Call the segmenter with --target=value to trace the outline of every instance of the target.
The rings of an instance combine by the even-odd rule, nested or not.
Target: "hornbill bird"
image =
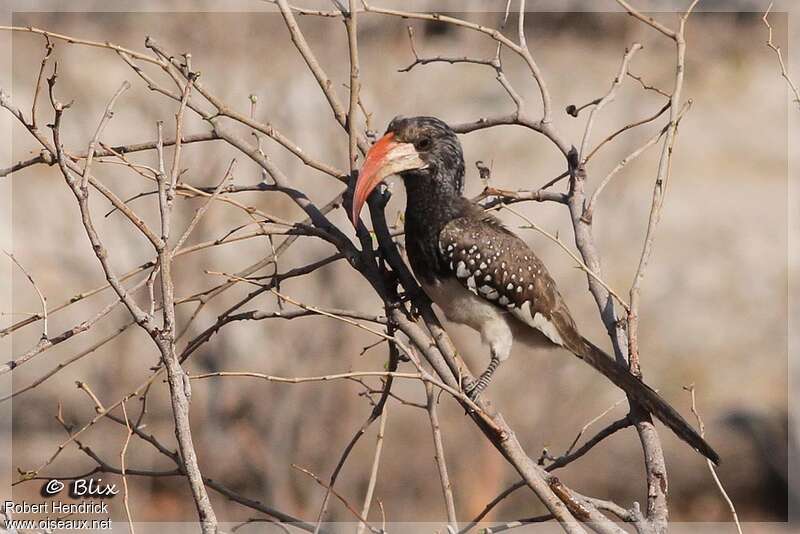
[[[396,174],[402,178],[407,192],[405,230],[407,254],[413,271],[427,295],[441,308],[449,320],[469,326],[479,332],[490,350],[491,360],[485,372],[466,390],[473,399],[487,386],[500,363],[509,357],[513,341],[519,340],[528,345],[563,347],[602,373],[639,405],[659,419],[696,450],[715,463],[720,462],[717,453],[662,397],[619,363],[580,334],[565,302],[545,266],[525,242],[502,225],[500,221],[462,196],[465,169],[461,145],[454,131],[441,120],[431,117],[396,118],[389,125],[386,134],[374,144],[367,154],[355,185],[351,219],[356,226],[366,199],[385,177]]]

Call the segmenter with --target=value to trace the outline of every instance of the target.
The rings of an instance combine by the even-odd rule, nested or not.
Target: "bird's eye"
[[[426,150],[430,148],[431,144],[432,143],[430,138],[426,137],[425,137],[421,139],[415,145],[418,150]]]

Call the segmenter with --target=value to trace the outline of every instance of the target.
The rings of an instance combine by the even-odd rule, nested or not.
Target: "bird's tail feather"
[[[573,352],[609,379],[647,411],[671,429],[676,435],[714,463],[719,464],[720,458],[714,450],[674,408],[654,390],[632,374],[625,366],[621,365],[602,350],[583,338],[583,347]]]

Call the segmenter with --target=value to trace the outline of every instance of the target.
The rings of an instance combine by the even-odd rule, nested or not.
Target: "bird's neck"
[[[447,223],[468,213],[472,204],[460,194],[459,180],[441,180],[434,176],[411,175],[404,177],[407,194],[405,221],[406,246],[412,268],[420,281],[429,284],[442,268],[438,247],[440,233]]]
[[[409,237],[437,236],[445,224],[461,215],[464,209],[464,205],[468,202],[461,194],[456,185],[454,180],[443,180],[439,178],[421,174],[409,176],[404,180],[407,194],[407,201],[405,214],[406,222],[406,232]]]

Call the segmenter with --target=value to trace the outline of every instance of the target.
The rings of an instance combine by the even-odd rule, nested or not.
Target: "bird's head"
[[[458,197],[463,189],[464,163],[461,145],[454,131],[445,122],[433,117],[396,117],[390,123],[384,136],[375,143],[367,154],[357,180],[355,187],[351,217],[354,225],[357,225],[359,214],[371,192],[380,184],[383,179],[391,175],[400,175],[409,189],[416,182],[425,182],[432,183],[436,189],[451,192]]]

